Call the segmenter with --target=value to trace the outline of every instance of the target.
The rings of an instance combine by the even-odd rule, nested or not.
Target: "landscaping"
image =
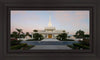
[[[27,50],[35,46],[33,45],[28,45],[25,43],[19,43],[23,40],[11,40],[11,48],[10,46],[11,50]]]
[[[40,41],[44,39],[44,38],[41,34],[37,33],[34,33],[33,36],[34,39],[29,39],[25,41]]]
[[[90,49],[89,44],[89,40],[87,39],[83,39],[83,41],[79,41],[79,43],[75,43],[72,45],[66,45],[72,48],[73,49],[77,49],[81,50],[86,49]]]
[[[67,45],[73,49],[77,49],[81,50],[86,49],[90,49],[89,40],[89,35],[85,35],[84,32],[85,31],[80,30],[79,31],[78,30],[74,36],[77,38],[82,38],[84,40],[80,41],[82,40],[79,40],[79,43],[73,43],[73,45]]]
[[[57,37],[56,35],[56,39],[60,40],[61,41],[66,41],[67,39],[67,33],[63,33],[59,34]]]

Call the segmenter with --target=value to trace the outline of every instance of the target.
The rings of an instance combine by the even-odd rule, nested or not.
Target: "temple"
[[[38,30],[39,35],[40,34],[41,34],[45,37],[43,38],[50,38],[48,39],[52,38],[56,38],[57,35],[62,33],[65,32],[66,34],[66,31],[64,30],[56,30],[56,28],[52,26],[51,20],[51,16],[49,16],[49,21],[48,26],[43,29],[45,30]],[[32,35],[35,33],[37,33],[37,32],[32,32]],[[33,38],[34,37],[32,37],[32,38]]]

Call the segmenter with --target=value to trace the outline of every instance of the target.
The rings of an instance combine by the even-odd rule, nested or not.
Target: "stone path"
[[[56,49],[63,50],[61,49],[66,50],[71,50],[73,48],[71,48],[66,45],[34,45],[36,46],[30,49],[31,50],[36,50],[34,49],[38,50],[37,49],[45,50],[49,49],[50,50],[55,50]]]
[[[60,40],[54,39],[44,39],[41,41],[58,41]]]

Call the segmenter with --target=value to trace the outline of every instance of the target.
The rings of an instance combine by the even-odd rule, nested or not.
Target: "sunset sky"
[[[41,30],[42,30],[46,27],[48,26],[49,18],[50,15],[51,17],[51,22],[53,26],[54,28],[55,26],[56,30],[66,30],[66,32],[70,32],[68,33],[72,35],[76,33],[75,32],[81,29],[81,30],[85,31],[85,34],[89,34],[89,11],[87,10],[12,10],[11,13],[11,32],[16,31],[15,29],[18,28],[23,29],[23,32],[33,32],[34,29]]]

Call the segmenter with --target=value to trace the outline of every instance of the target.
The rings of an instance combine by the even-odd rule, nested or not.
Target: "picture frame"
[[[0,56],[2,60],[12,60],[10,59],[18,60],[23,60],[21,59],[26,60],[24,59],[28,60],[30,57],[30,60],[34,60],[32,59],[38,60],[42,59],[45,60],[50,59],[48,60],[55,59],[53,60],[57,59],[60,60],[64,59],[77,60],[91,60],[89,59],[93,60],[97,60],[100,58],[97,56],[100,56],[99,51],[100,50],[99,45],[100,41],[99,40],[99,19],[100,19],[98,15],[99,15],[99,11],[98,11],[100,8],[96,5],[100,3],[96,3],[96,1],[92,0],[94,1],[87,1],[83,0],[76,2],[74,0],[70,1],[60,1],[62,0],[52,2],[50,1],[45,1],[39,2],[35,0],[31,2],[27,2],[26,0],[23,4],[21,1],[15,2],[9,0],[9,2],[5,1],[1,1],[0,4],[0,9],[1,7],[0,11],[1,15],[0,13],[0,28],[1,26],[0,33],[1,33],[0,36],[0,54],[1,54]],[[86,50],[81,51],[77,50],[79,51],[74,51],[58,50],[40,50],[36,51],[38,50],[30,51],[10,51],[9,48],[9,42],[10,44],[9,40],[10,36],[9,34],[10,30],[9,31],[10,27],[10,15],[9,10],[11,10],[12,9],[17,10],[21,9],[19,10],[65,10],[72,9],[77,10],[77,9],[83,10],[87,9],[90,10],[91,14],[89,15],[91,16],[90,19],[91,20],[90,23],[90,33],[92,41],[90,42],[92,42],[91,47],[92,47],[91,50],[87,51]],[[19,57],[17,58],[15,59],[15,57]],[[50,57],[55,57],[53,58]],[[17,0],[13,0],[15,1]],[[59,55],[59,59],[58,57]],[[79,2],[81,3],[78,3]],[[25,57],[26,56],[28,57]],[[48,57],[45,57],[46,56]]]

